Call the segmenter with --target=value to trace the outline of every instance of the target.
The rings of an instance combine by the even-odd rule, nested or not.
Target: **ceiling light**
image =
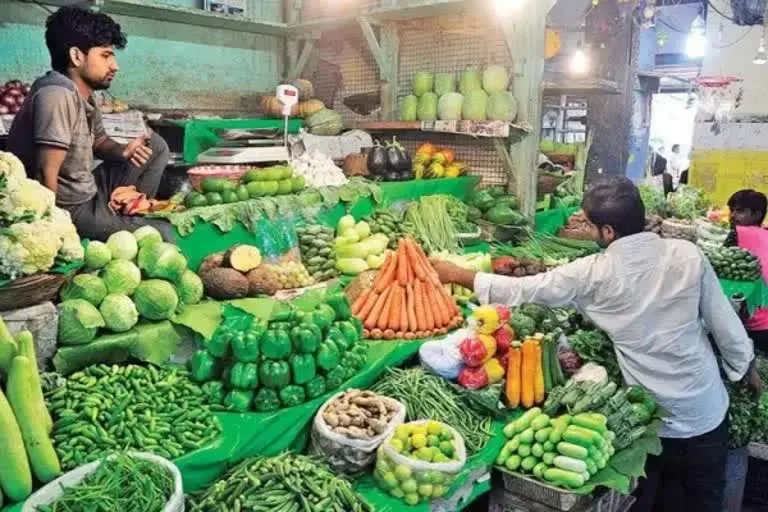
[[[690,31],[686,40],[686,53],[689,58],[700,58],[704,56],[706,52],[706,47],[707,43],[706,38],[706,24],[703,18],[698,14],[691,25]]]

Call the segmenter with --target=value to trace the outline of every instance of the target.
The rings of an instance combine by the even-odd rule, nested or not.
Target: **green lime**
[[[403,481],[410,479],[412,475],[412,471],[410,467],[402,464],[395,467],[394,473],[398,480]]]
[[[201,193],[197,192],[192,192],[186,197],[185,202],[186,206],[190,208],[206,206],[208,203],[205,196]]]
[[[411,505],[415,505],[419,503],[420,499],[419,495],[415,493],[409,493],[405,495],[404,500],[406,504]]]
[[[406,493],[413,493],[417,492],[418,488],[418,483],[413,479],[409,479],[401,482],[400,488]]]
[[[208,205],[216,205],[221,204],[224,202],[221,194],[217,192],[209,192],[205,194],[205,195]]]

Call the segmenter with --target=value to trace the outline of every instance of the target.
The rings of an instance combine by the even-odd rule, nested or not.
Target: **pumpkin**
[[[312,99],[307,101],[298,103],[298,116],[302,118],[306,118],[319,111],[325,108],[323,102],[317,99]]]
[[[314,87],[311,81],[303,78],[300,78],[295,80],[290,84],[297,88],[299,95],[299,101],[306,101],[312,99],[314,96]]]
[[[283,107],[282,102],[275,96],[268,95],[260,96],[259,105],[266,116],[276,118],[283,118],[283,113],[282,111]],[[290,116],[295,117],[299,117],[300,109],[300,104],[296,104],[292,106]]]
[[[347,155],[346,156],[342,168],[345,175],[349,177],[356,176],[368,176],[367,159],[367,155],[363,153],[352,153]]]
[[[324,108],[307,117],[304,123],[305,128],[312,134],[317,135],[334,136],[339,134],[343,129],[343,122],[340,114],[330,109]]]

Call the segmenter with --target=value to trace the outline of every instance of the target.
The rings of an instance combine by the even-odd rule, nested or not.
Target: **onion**
[[[16,97],[8,94],[7,93],[0,97],[0,104],[2,104],[8,107],[16,106]]]
[[[10,112],[9,108],[5,105],[0,104],[0,115],[5,115],[10,113]]]
[[[31,89],[31,86],[28,84],[24,84],[22,87],[22,92],[25,94],[23,95],[28,95]]]
[[[24,84],[19,80],[11,80],[5,83],[6,87],[18,87]]]
[[[12,87],[12,88],[7,89],[6,93],[7,95],[18,96],[22,96],[23,94],[20,89]]]

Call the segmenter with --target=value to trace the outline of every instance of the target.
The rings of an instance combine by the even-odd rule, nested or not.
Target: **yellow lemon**
[[[419,449],[427,445],[427,439],[425,435],[418,433],[420,434],[414,434],[411,438],[411,446],[414,448]]]

